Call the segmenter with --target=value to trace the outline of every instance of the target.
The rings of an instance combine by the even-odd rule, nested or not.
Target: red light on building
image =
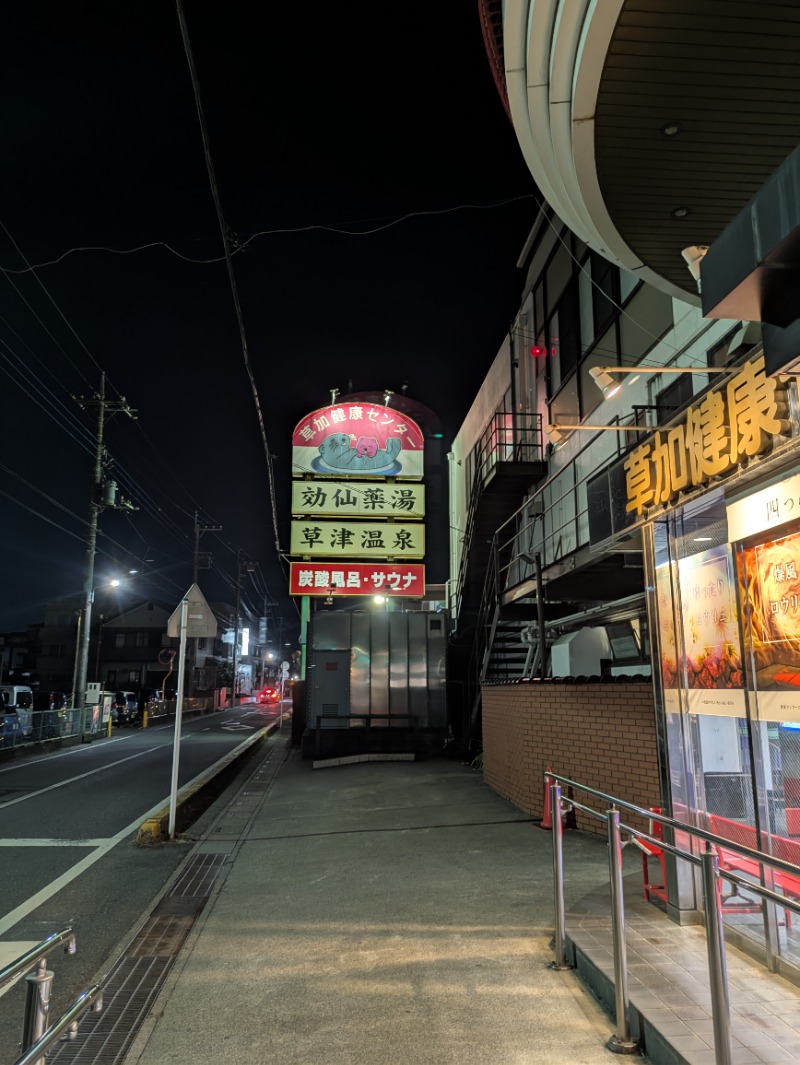
[[[530,352],[531,356],[535,358],[542,357],[546,356],[548,350],[544,347],[539,345],[535,345],[530,348]]]

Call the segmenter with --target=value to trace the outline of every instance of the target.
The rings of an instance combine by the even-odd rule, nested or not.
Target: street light
[[[91,615],[96,591],[108,588],[116,588],[120,586],[121,582],[117,577],[98,585],[88,587],[83,608],[78,613],[78,619],[76,645],[76,656],[73,683],[72,704],[73,708],[79,709],[85,706],[89,651],[91,632]]]

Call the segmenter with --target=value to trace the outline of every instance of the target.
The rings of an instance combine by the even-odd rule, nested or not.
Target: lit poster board
[[[688,710],[692,713],[739,717],[745,717],[745,698],[733,562],[727,543],[681,560],[678,565],[681,598],[685,680]]]
[[[762,719],[775,721],[800,722],[800,533],[746,548],[742,552],[742,567],[739,574],[740,596],[749,609],[750,624],[749,628],[755,672],[754,686],[757,690],[758,712]]]
[[[664,709],[670,713],[677,713],[680,708],[678,691],[680,682],[673,609],[673,598],[669,563],[657,566],[655,585],[656,590],[661,674],[664,696]]]
[[[341,563],[340,562],[290,562],[290,595],[329,596],[348,596],[381,595],[394,597],[423,598],[425,591],[425,566],[420,564]]]
[[[354,478],[394,478],[422,480],[424,464],[424,437],[418,425],[406,415],[389,407],[366,403],[340,403],[316,410],[300,421],[294,431],[292,439],[292,474],[297,477],[309,475]]]
[[[424,518],[424,485],[417,483],[364,483],[356,481],[342,481],[320,479],[311,481],[292,481],[292,514],[305,516],[348,517],[374,517],[379,514],[394,518]]]
[[[290,554],[298,556],[337,558],[391,558],[420,559],[424,557],[424,527],[422,523],[357,522],[298,520],[291,522]]]

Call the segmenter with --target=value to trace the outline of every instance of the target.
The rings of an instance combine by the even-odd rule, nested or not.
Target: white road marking
[[[5,847],[72,847],[93,848],[103,845],[105,838],[76,840],[54,838],[50,839],[22,838],[18,839],[10,838],[1,838],[0,843],[0,848]]]
[[[36,797],[103,771],[161,749],[160,745],[102,766],[41,789],[17,797],[0,804],[0,810]]]
[[[159,802],[138,816],[134,821],[111,837],[105,840],[90,854],[83,858],[63,874],[0,919],[0,937],[76,878],[88,869],[118,844],[131,835],[150,817],[162,810],[169,798],[162,798]],[[183,786],[189,788],[207,773],[208,768]],[[56,846],[61,841],[55,841]]]
[[[111,837],[105,840],[90,854],[84,857],[68,870],[0,919],[0,936],[4,935],[7,931],[23,919],[98,861],[115,846],[134,832],[148,818],[163,808],[163,799],[148,811],[140,815],[131,823]]]
[[[60,758],[82,754],[94,749],[93,743],[89,743],[69,748],[65,750],[44,755],[34,758],[25,758],[24,763],[19,762],[15,762],[6,768],[0,770],[0,774],[16,771],[20,768],[38,764],[42,762],[55,760]],[[130,737],[120,737],[115,739],[105,740],[104,747],[108,744],[120,742]]]

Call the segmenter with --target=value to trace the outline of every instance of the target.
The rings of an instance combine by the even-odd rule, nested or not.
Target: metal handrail
[[[798,866],[692,825],[688,825],[663,814],[628,802],[549,770],[545,775],[545,794],[549,792],[553,845],[555,925],[553,970],[569,968],[566,956],[563,856],[562,785],[578,790],[610,804],[605,813],[569,798],[567,808],[578,809],[606,823],[608,836],[611,892],[611,917],[614,972],[616,1032],[608,1041],[608,1048],[617,1053],[634,1053],[638,1045],[630,1036],[624,903],[622,887],[622,848],[628,843],[643,840],[699,867],[702,875],[715,1056],[716,1065],[732,1065],[732,1050],[721,891],[721,879],[744,886],[763,899],[800,914],[800,902],[727,871],[720,873],[716,847],[734,851],[761,864],[762,874],[765,867],[798,875]],[[620,821],[620,808],[676,831],[701,839],[706,845],[700,856]],[[628,840],[622,841],[622,830],[628,833]]]
[[[78,948],[74,929],[69,926],[33,947],[0,971],[0,987],[7,985],[25,972],[27,985],[23,1021],[21,1047],[24,1052],[39,1040],[46,1028],[54,973],[47,968],[47,958],[53,949],[64,944],[65,953],[74,954]],[[44,1058],[34,1060],[44,1065]]]
[[[91,1008],[96,1012],[101,1012],[103,1005],[103,984],[94,984],[80,995],[73,1003],[41,1036],[22,1056],[17,1059],[14,1065],[45,1065],[45,1054],[66,1032],[69,1039],[74,1040],[77,1034],[79,1020]]]
[[[76,953],[76,937],[74,929],[70,926],[52,935],[29,950],[0,971],[0,988],[12,981],[22,973],[27,972],[38,965],[40,961],[44,960],[53,948],[65,944],[65,953]]]

